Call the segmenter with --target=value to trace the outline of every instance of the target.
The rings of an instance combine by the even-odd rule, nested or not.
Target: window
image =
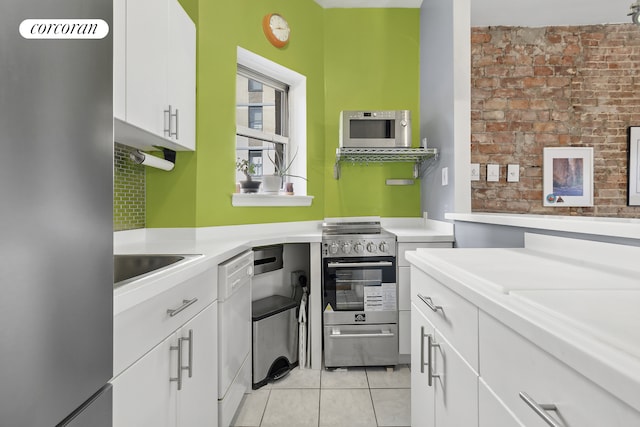
[[[238,47],[238,66],[236,78],[236,157],[242,160],[246,160],[253,164],[253,175],[259,179],[264,175],[271,175],[284,165],[291,164],[284,182],[293,182],[295,195],[301,197],[281,196],[282,200],[287,199],[285,205],[310,205],[312,197],[306,197],[307,189],[306,180],[298,177],[306,177],[306,77],[242,48]],[[234,194],[233,201],[234,206],[247,205],[245,201],[240,202],[244,195]],[[236,181],[244,180],[244,174],[236,172]],[[252,206],[273,204],[282,205],[275,202],[251,204]],[[254,197],[253,201],[260,199]]]
[[[268,76],[263,75],[251,69],[238,65],[236,85],[236,126],[237,130],[236,147],[236,157],[242,160],[246,159],[255,166],[253,176],[272,175],[287,162],[287,151],[285,147],[288,142],[288,98],[289,86]],[[242,173],[237,172],[236,177],[237,182],[244,179]]]

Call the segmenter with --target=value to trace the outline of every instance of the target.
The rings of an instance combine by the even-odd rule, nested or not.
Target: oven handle
[[[381,331],[378,333],[355,333],[343,334],[338,331],[333,331],[329,334],[330,338],[360,338],[389,337],[393,337],[395,333],[388,331]]]
[[[343,268],[364,267],[382,267],[391,266],[394,264],[390,261],[380,261],[376,262],[332,262],[328,263],[328,268]]]

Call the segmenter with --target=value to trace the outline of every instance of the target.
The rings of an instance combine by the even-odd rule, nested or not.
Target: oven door
[[[396,265],[394,257],[353,257],[349,258],[325,258],[323,262],[323,308],[325,325],[342,324],[397,323],[397,300]]]

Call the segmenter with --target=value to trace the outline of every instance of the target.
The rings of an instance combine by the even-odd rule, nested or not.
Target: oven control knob
[[[338,244],[334,242],[329,245],[329,250],[330,254],[334,255],[338,253],[339,248]]]
[[[354,250],[356,253],[360,253],[363,252],[364,248],[363,244],[359,242],[354,245]]]
[[[377,247],[375,243],[371,242],[367,244],[367,251],[371,253],[375,253],[377,251]]]
[[[385,253],[388,251],[389,247],[387,243],[386,242],[382,242],[379,244],[379,248],[380,252]]]
[[[342,250],[345,254],[349,254],[351,251],[352,247],[350,242],[344,242],[342,246]]]

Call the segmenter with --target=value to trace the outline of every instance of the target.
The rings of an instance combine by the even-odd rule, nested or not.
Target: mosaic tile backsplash
[[[144,166],[133,163],[129,157],[129,148],[116,142],[114,145],[114,184],[113,225],[114,231],[118,231],[145,228],[146,206],[146,188],[145,171]]]

